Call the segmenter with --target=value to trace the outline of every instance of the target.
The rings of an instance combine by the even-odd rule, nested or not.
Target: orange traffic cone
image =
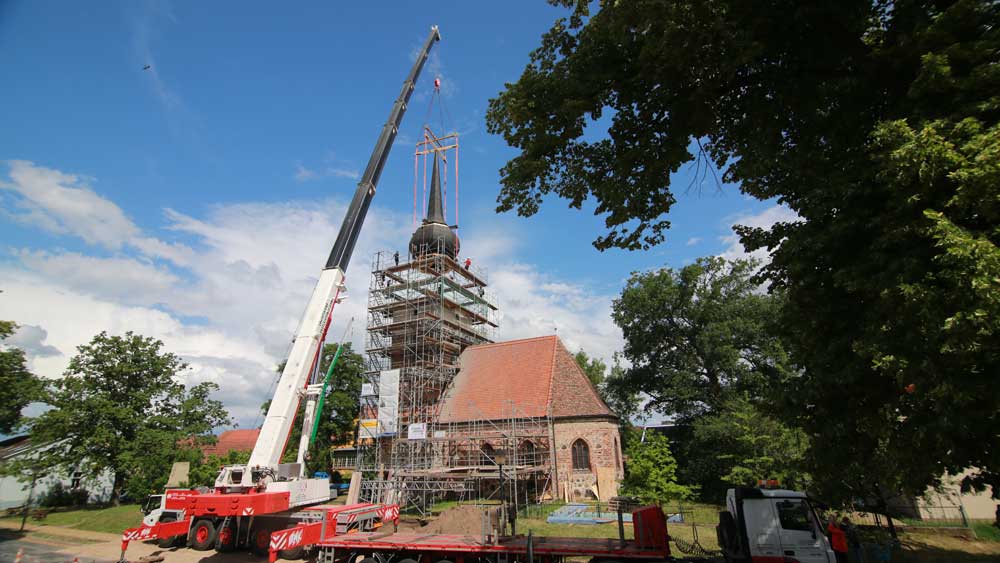
[[[17,551],[14,561],[14,563],[21,563],[23,558],[23,548],[22,548]]]

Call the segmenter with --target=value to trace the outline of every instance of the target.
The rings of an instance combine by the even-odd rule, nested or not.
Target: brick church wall
[[[617,495],[617,484],[623,476],[621,442],[617,424],[605,418],[558,419],[554,422],[556,478],[558,497],[562,497],[565,485],[569,487],[570,500],[582,500],[593,497],[592,487],[596,485],[598,480],[598,469],[610,470],[615,483],[609,489],[600,491],[600,499],[604,502]],[[590,469],[574,469],[572,463],[572,445],[577,440],[582,440],[587,444],[589,451]]]

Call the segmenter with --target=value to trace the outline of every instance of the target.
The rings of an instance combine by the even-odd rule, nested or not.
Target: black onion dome
[[[429,253],[443,253],[454,259],[458,254],[460,245],[458,237],[445,222],[437,155],[435,155],[433,165],[431,186],[426,217],[411,237],[409,247],[411,255],[418,256]]]

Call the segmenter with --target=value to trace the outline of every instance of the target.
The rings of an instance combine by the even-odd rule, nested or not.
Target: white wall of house
[[[921,518],[928,520],[942,518],[941,513],[947,513],[949,507],[962,507],[968,519],[975,520],[994,520],[996,513],[997,506],[1000,501],[992,498],[992,490],[988,486],[985,491],[978,493],[971,492],[963,493],[960,486],[962,479],[978,470],[971,468],[956,476],[946,474],[942,479],[940,488],[936,490],[929,488],[925,494],[919,509]]]
[[[113,483],[113,479],[108,471],[98,475],[87,475],[77,472],[69,474],[50,474],[36,480],[32,493],[32,505],[37,505],[38,499],[57,483],[61,483],[65,489],[82,488],[88,491],[88,502],[101,503],[110,500]],[[28,498],[32,484],[30,478],[23,480],[17,476],[0,476],[0,510],[24,505]],[[0,462],[7,462],[32,456],[36,450],[26,441],[6,448],[0,458]]]

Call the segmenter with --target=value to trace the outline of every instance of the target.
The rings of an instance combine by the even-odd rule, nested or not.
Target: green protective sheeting
[[[343,347],[342,341],[338,346],[333,359],[325,377],[319,399],[309,443],[309,448],[314,443],[318,432],[319,423],[322,413],[323,405],[324,407],[325,397],[329,382],[342,351]]]

